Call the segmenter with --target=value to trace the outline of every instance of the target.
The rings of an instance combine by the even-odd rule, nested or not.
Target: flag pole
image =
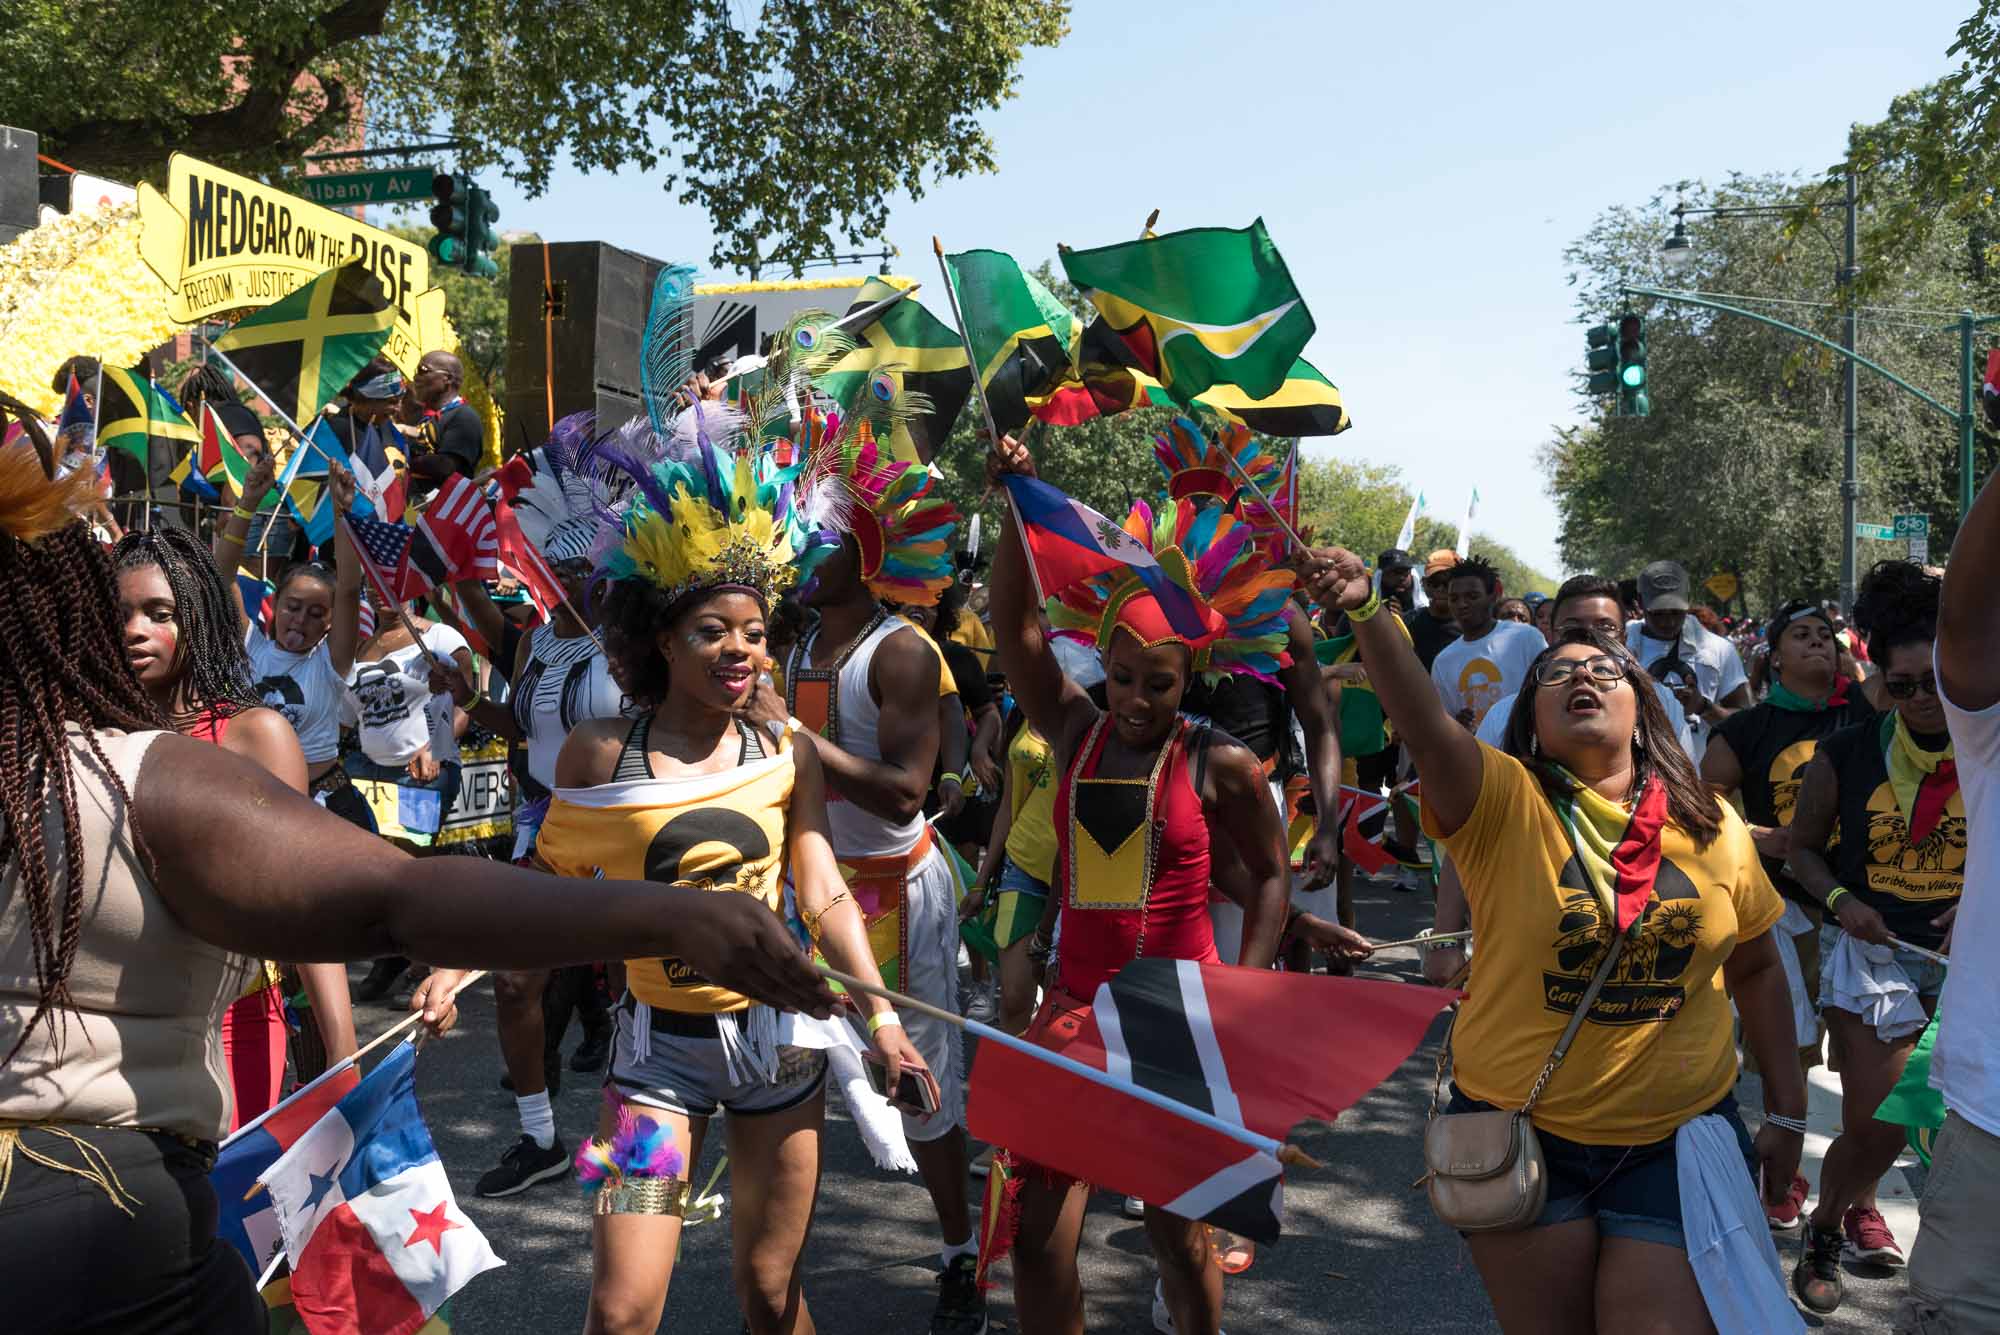
[[[370,584],[373,585],[378,596],[393,606],[402,626],[411,637],[414,645],[423,650],[426,656],[442,670],[456,670],[457,665],[432,651],[424,645],[419,631],[411,618],[403,601],[394,597],[393,592],[376,579],[372,564],[363,551],[359,537],[352,529],[346,514],[336,511],[336,523],[345,528]]]
[[[1001,437],[994,419],[963,317],[954,281],[947,264],[940,239],[934,234],[933,246],[945,285],[951,310],[968,362],[972,385],[988,429],[991,450],[997,454]],[[1027,537],[1024,525],[1010,493],[1007,504],[1036,595],[1037,610],[1046,607],[1047,600]]]
[[[1472,934],[1470,930],[1448,933],[1435,933],[1430,935],[1388,942],[1372,943],[1372,949],[1377,952],[1404,947],[1460,942],[1471,939]]]
[[[1234,453],[1225,446],[1219,451],[1262,503],[1277,519],[1279,525],[1301,552],[1307,550],[1307,545],[1277,507],[1236,458]]]
[[[1274,1155],[1280,1162],[1297,1166],[1324,1167],[1295,1146],[1274,1139],[1116,1077],[998,1029],[847,974],[815,961],[813,967],[822,975],[852,990],[865,991],[889,1000],[898,1006],[951,1024],[993,1042],[1194,1123],[1257,1150]]]
[[[205,350],[235,376],[249,384],[290,432],[298,444],[294,448],[310,448],[319,453],[331,465],[334,461],[302,431],[286,410],[273,399],[258,382],[242,373],[225,353],[211,343]],[[263,556],[266,552],[273,521],[267,521],[257,547],[258,555]],[[239,505],[243,498],[238,497]]]
[[[220,1142],[218,1149],[224,1148],[256,1129],[277,1112],[332,1078],[357,1064],[362,1057],[401,1033],[422,1018],[422,1011],[414,1011],[350,1055],[331,1065],[321,1074],[295,1090],[291,1095],[244,1124]],[[485,970],[468,973],[453,991],[449,999],[455,999],[460,992],[485,976]]]

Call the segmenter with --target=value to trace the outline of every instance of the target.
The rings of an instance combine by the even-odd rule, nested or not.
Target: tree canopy
[[[1011,97],[1024,49],[1055,44],[1066,34],[1067,0],[771,0],[750,7],[657,0],[503,4],[488,0],[275,0],[231,10],[200,0],[161,0],[142,6],[71,0],[14,0],[7,17],[9,68],[0,85],[0,122],[37,130],[47,153],[71,166],[122,180],[162,179],[168,153],[178,149],[248,174],[279,178],[299,169],[303,154],[365,126],[372,141],[445,132],[468,143],[459,158],[470,170],[495,165],[532,195],[543,192],[561,156],[588,170],[656,171],[677,203],[706,210],[716,231],[713,263],[746,269],[792,265],[834,249],[836,233],[855,245],[881,237],[894,193],[920,197],[932,182],[993,168],[992,145],[978,118]]]

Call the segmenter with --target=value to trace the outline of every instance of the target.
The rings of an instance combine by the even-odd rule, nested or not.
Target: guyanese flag
[[[814,384],[848,411],[876,374],[893,377],[903,392],[928,398],[932,408],[896,430],[887,443],[897,460],[927,464],[950,432],[971,390],[971,374],[963,343],[956,332],[910,297],[888,307],[866,325],[849,329],[857,344]],[[877,277],[868,279],[843,315],[850,315],[895,295],[899,289]]]
[[[1081,323],[1047,288],[1003,252],[974,250],[945,256],[946,267],[956,292],[974,364],[997,428],[1003,433],[1018,432],[1027,422],[1036,403],[1075,378],[1073,358]]]
[[[103,367],[98,404],[98,442],[100,447],[124,450],[144,465],[150,465],[152,440],[181,443],[167,447],[175,452],[198,439],[199,431],[170,396],[156,387],[142,371]]]
[[[1214,384],[1232,383],[1251,399],[1265,399],[1278,391],[1315,330],[1314,321],[1260,218],[1246,229],[1195,228],[1088,250],[1060,252],[1065,271],[1099,310],[1124,347],[1127,364],[1157,380],[1176,401],[1186,406]]]
[[[214,347],[297,424],[309,423],[381,349],[390,335],[396,314],[378,279],[355,262],[327,270],[285,298],[243,318]]]

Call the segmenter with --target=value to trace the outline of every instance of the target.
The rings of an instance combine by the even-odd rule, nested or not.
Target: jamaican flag
[[[1158,381],[1177,402],[1187,405],[1215,384],[1235,384],[1249,399],[1262,400],[1278,392],[1315,329],[1314,321],[1260,218],[1246,229],[1198,228],[1081,251],[1062,250],[1061,258],[1069,279],[1083,289],[1123,346],[1124,364]]]
[[[166,447],[169,459],[198,439],[198,430],[169,395],[157,388],[143,371],[105,367],[102,371],[98,405],[98,442],[101,448],[121,449],[150,469],[153,441],[176,442]]]
[[[963,344],[956,332],[912,299],[906,298],[889,307],[864,327],[847,329],[857,344],[814,384],[849,411],[874,375],[883,374],[899,379],[902,391],[929,399],[932,408],[895,432],[888,445],[896,459],[927,465],[950,432],[971,390],[971,376]],[[843,315],[849,315],[896,295],[899,289],[878,278],[868,279]]]
[[[955,289],[977,372],[998,429],[1003,433],[1018,432],[1026,423],[1035,407],[1075,378],[1073,362],[1074,344],[1080,332],[1079,322],[1057,298],[1007,254],[986,250],[973,250],[945,257],[950,279]]]
[[[235,368],[296,424],[309,423],[378,352],[388,339],[396,315],[376,277],[354,262],[327,271],[281,300],[244,318],[214,344]]]
[[[1290,437],[1338,434],[1352,426],[1337,388],[1304,358],[1297,358],[1281,387],[1272,395],[1254,399],[1235,384],[1215,384],[1196,397],[1196,403],[1265,436]]]

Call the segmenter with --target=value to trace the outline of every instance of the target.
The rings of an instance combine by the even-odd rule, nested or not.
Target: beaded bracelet
[[[1764,1118],[1765,1123],[1775,1126],[1783,1130],[1803,1135],[1808,1130],[1806,1120],[1802,1118],[1793,1118],[1766,1111]]]

